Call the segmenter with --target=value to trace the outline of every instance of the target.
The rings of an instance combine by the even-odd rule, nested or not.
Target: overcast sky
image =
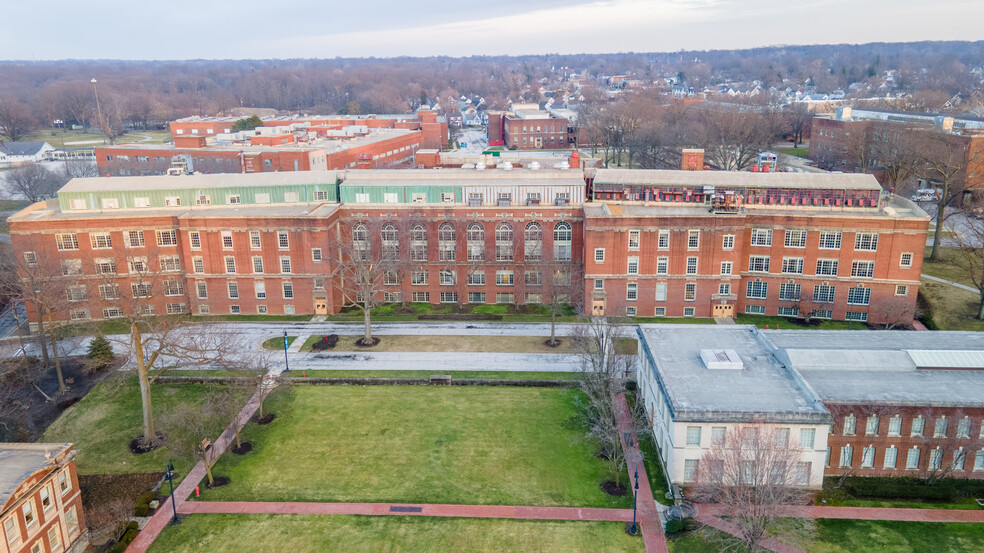
[[[636,0],[497,0],[493,2],[377,0],[54,0],[36,2],[8,0],[0,10],[5,23],[0,32],[0,59],[173,59],[382,57],[447,55],[451,56],[554,53],[674,51],[684,49],[732,49],[781,44],[812,44],[984,39],[984,0]]]

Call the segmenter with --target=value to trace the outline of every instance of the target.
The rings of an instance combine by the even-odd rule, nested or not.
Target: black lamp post
[[[285,372],[289,372],[288,353],[288,347],[289,347],[287,330],[285,329],[283,334],[284,338],[285,365]]]
[[[635,491],[634,495],[633,518],[632,527],[631,532],[633,535],[637,533],[636,515],[637,509],[639,484],[638,483],[638,470],[636,470],[634,476],[635,480],[634,489]]]
[[[174,496],[173,475],[174,468],[171,460],[169,460],[166,469],[166,476],[168,480],[170,487],[170,492],[172,504],[173,514],[173,518],[170,524],[179,524],[180,522],[177,515],[176,509],[176,505]]]

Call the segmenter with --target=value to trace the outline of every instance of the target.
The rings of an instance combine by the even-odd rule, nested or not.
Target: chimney
[[[681,170],[688,171],[699,171],[703,170],[704,164],[704,149],[683,149],[682,153]]]

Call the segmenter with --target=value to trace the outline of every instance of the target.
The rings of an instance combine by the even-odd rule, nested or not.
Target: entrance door
[[[605,304],[604,300],[594,300],[592,303],[592,316],[605,316]]]
[[[327,304],[325,299],[315,299],[315,315],[327,315],[328,313],[327,308]]]
[[[718,318],[729,318],[733,317],[733,311],[734,306],[730,304],[721,304],[713,306],[713,317]]]
[[[542,144],[542,138],[537,137],[536,139],[535,137],[535,147],[538,149],[542,149],[543,145]]]

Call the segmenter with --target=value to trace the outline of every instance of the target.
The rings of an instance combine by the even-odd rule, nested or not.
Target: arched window
[[[514,235],[512,226],[504,222],[497,225],[496,230],[496,261],[513,261],[513,245]]]
[[[468,259],[469,262],[480,261],[484,261],[485,243],[484,228],[482,224],[476,222],[468,225],[466,232]]]
[[[445,222],[438,227],[439,249],[439,260],[444,262],[456,261],[455,238],[456,234],[454,226],[449,222]]]
[[[554,261],[570,261],[572,257],[572,228],[570,224],[565,222],[560,222],[555,225],[553,237]]]
[[[381,238],[384,256],[395,261],[399,256],[399,232],[397,226],[392,223],[387,223],[382,226],[381,233]]]
[[[410,229],[411,251],[411,260],[415,262],[427,262],[428,256],[427,233],[424,225],[419,223],[411,226]]]
[[[531,222],[526,225],[524,232],[524,249],[525,261],[530,262],[537,262],[542,260],[542,228],[540,224],[536,222]]]
[[[369,252],[368,227],[363,223],[357,223],[352,227],[353,247],[356,258],[363,260],[367,260],[369,256]]]

